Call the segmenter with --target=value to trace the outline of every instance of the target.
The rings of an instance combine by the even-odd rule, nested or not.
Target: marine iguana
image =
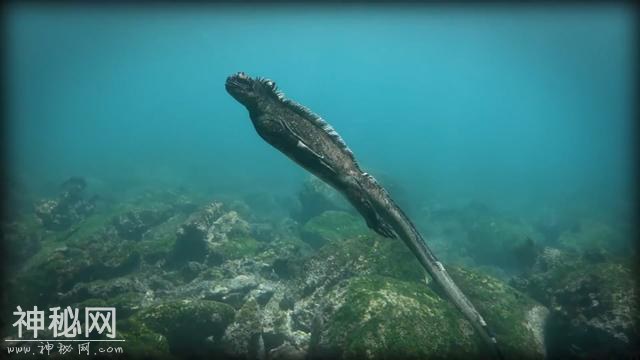
[[[420,234],[410,220],[374,177],[361,170],[353,153],[334,129],[320,117],[304,106],[286,98],[273,81],[265,78],[252,78],[242,72],[227,77],[225,88],[230,95],[247,108],[252,122],[260,137],[298,164],[342,193],[364,218],[368,226],[382,236],[402,239],[426,270],[447,296],[469,321],[498,358],[502,358],[495,336],[489,329],[483,318],[450,277],[442,264],[428,247]]]

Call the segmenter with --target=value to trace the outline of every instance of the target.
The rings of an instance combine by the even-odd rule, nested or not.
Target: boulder
[[[235,311],[229,305],[209,300],[177,300],[164,302],[144,309],[131,317],[130,322],[137,325],[130,327],[141,329],[145,328],[166,338],[171,354],[179,356],[210,355],[221,354],[220,340],[226,328],[233,320]]]
[[[351,207],[341,194],[327,184],[315,177],[309,177],[303,182],[301,190],[298,193],[299,209],[292,214],[295,219],[303,223],[312,218],[326,211],[333,210],[339,210],[343,211],[352,209]]]
[[[176,240],[173,255],[173,260],[178,263],[189,261],[207,262],[216,265],[227,259],[241,257],[254,254],[259,243],[251,237],[249,224],[239,216],[237,212],[224,210],[221,202],[213,202],[194,214],[190,215],[187,219],[178,229],[176,233]]]
[[[513,280],[512,284],[547,306],[551,311],[547,328],[548,347],[550,356],[561,358],[574,357],[601,357],[610,358],[627,357],[640,351],[640,345],[637,340],[640,336],[640,318],[637,289],[631,265],[605,256],[596,258],[592,256],[566,252],[552,248],[545,248],[537,261],[535,271]]]
[[[334,211],[326,211],[317,216],[312,218],[305,223],[301,230],[301,238],[310,245],[315,248],[319,248],[328,242],[364,234],[369,234],[370,232],[362,219],[358,216],[342,211]]]
[[[137,241],[141,240],[143,235],[152,227],[157,225],[165,221],[173,214],[173,209],[166,207],[162,208],[142,209],[131,210],[117,216],[113,219],[112,223],[116,230],[118,235],[124,239]]]
[[[63,230],[81,221],[85,218],[94,210],[96,197],[86,200],[84,198],[84,191],[86,187],[86,183],[83,178],[73,177],[63,183],[61,187],[61,193],[54,199],[44,199],[38,202],[35,207],[35,213],[44,227],[50,230]]]

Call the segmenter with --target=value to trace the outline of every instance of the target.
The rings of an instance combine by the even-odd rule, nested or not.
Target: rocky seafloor
[[[18,305],[24,309],[60,307],[115,307],[117,311],[117,336],[125,354],[120,356],[147,358],[213,357],[247,359],[361,358],[488,358],[487,351],[470,324],[442,295],[401,241],[383,238],[366,228],[361,218],[318,181],[308,181],[298,195],[298,207],[288,215],[269,216],[273,200],[266,194],[243,199],[211,198],[180,191],[145,191],[122,201],[110,201],[86,195],[86,182],[79,177],[66,182],[57,196],[36,201],[33,209],[8,218],[3,223],[4,260],[2,338],[17,339],[14,314]],[[535,223],[500,214],[480,204],[473,203],[458,209],[423,209],[414,220],[456,281],[494,330],[506,358],[612,358],[638,356],[639,321],[633,250],[623,230],[588,216]],[[20,342],[4,342],[3,354]],[[51,329],[43,329],[38,338],[51,338]],[[27,331],[21,339],[34,338]]]

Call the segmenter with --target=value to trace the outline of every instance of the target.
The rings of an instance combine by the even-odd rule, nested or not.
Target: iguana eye
[[[266,83],[268,86],[273,88],[275,85],[276,84],[272,81],[267,81],[267,83]]]

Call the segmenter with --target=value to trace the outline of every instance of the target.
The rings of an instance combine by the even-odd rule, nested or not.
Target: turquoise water
[[[75,7],[12,4],[7,13],[6,133],[7,197],[2,227],[10,275],[3,279],[2,318],[17,307],[116,305],[120,314],[118,326],[131,354],[184,356],[261,355],[289,344],[288,353],[362,348],[375,355],[440,356],[477,354],[472,329],[462,330],[460,314],[424,281],[426,274],[403,243],[375,236],[349,206],[309,182],[309,174],[262,140],[255,131],[245,108],[225,92],[224,79],[238,71],[274,80],[287,97],[305,105],[328,121],[350,146],[363,169],[378,178],[404,210],[489,323],[509,354],[541,358],[545,351],[552,359],[598,354],[637,355],[638,323],[633,274],[636,203],[634,97],[635,83],[634,16],[627,6],[364,6],[216,6],[208,5]],[[345,311],[322,313],[318,308],[323,300],[337,304],[347,298]],[[247,317],[258,307],[265,315],[258,335]],[[371,344],[345,343],[356,328]],[[2,337],[15,337],[15,330],[0,318]],[[268,329],[269,321],[293,324],[291,328]],[[308,314],[325,314],[323,326]],[[368,321],[381,325],[370,332]]]
[[[116,7],[80,9],[62,7],[40,8],[14,6],[8,19],[9,150],[12,172],[34,186],[59,182],[72,174],[112,181],[158,182],[229,191],[253,189],[288,192],[305,174],[256,136],[245,111],[223,89],[224,78],[237,70],[274,79],[287,96],[307,106],[333,124],[362,162],[372,173],[390,174],[418,199],[448,202],[473,197],[498,204],[526,206],[527,202],[555,203],[582,197],[627,207],[631,189],[632,15],[622,7],[511,9],[504,7],[454,8],[348,7],[344,9],[301,7],[188,7],[145,9]]]

